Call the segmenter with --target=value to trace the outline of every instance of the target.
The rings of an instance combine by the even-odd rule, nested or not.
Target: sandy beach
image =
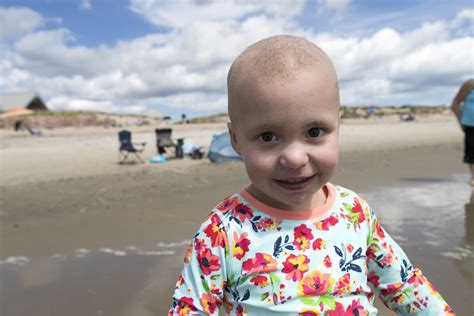
[[[185,249],[199,225],[213,206],[226,196],[244,188],[248,183],[243,164],[239,161],[216,165],[207,160],[172,160],[159,164],[118,165],[118,128],[93,128],[45,129],[41,138],[0,129],[0,315],[163,315],[168,309],[175,282],[180,270]],[[470,199],[471,191],[467,184],[467,168],[462,163],[462,134],[452,115],[406,122],[379,119],[343,121],[340,132],[340,160],[337,173],[332,182],[358,191],[380,210],[379,217],[385,228],[395,236],[415,264],[419,265],[459,315],[473,315],[473,271],[473,221],[474,207]],[[227,130],[225,123],[173,126],[173,137],[183,138],[207,149],[213,134]],[[134,142],[147,142],[144,155],[146,159],[156,154],[154,126],[131,127]],[[382,315],[390,315],[379,303]]]

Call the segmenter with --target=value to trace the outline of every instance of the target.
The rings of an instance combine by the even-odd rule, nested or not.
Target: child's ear
[[[241,154],[238,148],[238,144],[236,135],[234,129],[233,131],[232,123],[230,122],[228,122],[227,125],[230,137],[232,148],[233,146],[234,151],[241,155]]]

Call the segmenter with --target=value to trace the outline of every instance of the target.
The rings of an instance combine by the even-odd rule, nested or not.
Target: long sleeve
[[[223,302],[223,294],[225,286],[226,274],[226,257],[229,251],[229,244],[226,231],[219,216],[215,213],[211,213],[207,221],[203,223],[194,238],[185,256],[183,269],[178,279],[173,297],[173,305],[168,315],[218,315],[218,310]]]
[[[426,278],[419,269],[413,267],[406,255],[401,248],[387,233],[382,227],[371,209],[370,226],[368,240],[367,259],[369,273],[368,278],[370,283],[374,285],[377,294],[388,308],[402,315],[412,314],[421,315],[456,315],[433,286]]]

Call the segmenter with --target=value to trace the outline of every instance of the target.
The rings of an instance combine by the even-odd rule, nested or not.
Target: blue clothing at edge
[[[462,105],[461,124],[465,126],[467,126],[474,127],[474,90],[473,89],[465,99]],[[473,85],[474,83],[474,78],[472,81]]]

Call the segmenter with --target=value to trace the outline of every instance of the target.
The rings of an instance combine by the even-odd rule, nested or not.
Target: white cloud
[[[41,15],[34,11],[28,8],[0,8],[0,40],[3,41],[9,38],[16,37],[26,34],[32,31],[41,25],[42,21]]]
[[[352,0],[317,0],[318,6],[319,4],[318,10],[323,11],[342,11],[346,10],[349,5],[351,1]]]
[[[290,2],[265,1],[257,6],[249,1],[209,1],[203,10],[201,1],[166,1],[136,0],[131,3],[135,10],[151,20],[163,18],[163,23],[172,28],[166,32],[151,34],[128,41],[120,41],[112,46],[85,47],[78,44],[70,30],[63,28],[34,31],[39,24],[19,33],[14,45],[6,47],[4,57],[0,62],[0,88],[5,91],[31,90],[40,92],[48,100],[48,105],[54,109],[75,109],[128,112],[141,112],[152,105],[161,104],[180,111],[222,112],[226,110],[226,79],[228,68],[235,57],[248,45],[267,36],[286,33],[306,37],[322,47],[334,61],[341,83],[342,102],[346,104],[362,104],[445,103],[450,101],[459,84],[474,73],[472,53],[473,35],[465,33],[467,20],[472,25],[472,9],[462,10],[450,20],[432,21],[406,32],[384,27],[366,36],[338,36],[328,33],[317,33],[313,30],[300,27],[294,15],[303,7],[285,8],[291,12],[288,16],[279,15]],[[222,6],[235,9],[235,12],[217,15]],[[337,6],[332,2],[332,8],[343,10],[349,3]],[[41,14],[31,11],[42,20]]]
[[[285,16],[289,17],[294,16],[300,13],[304,6],[304,0],[284,1],[262,1],[240,0],[132,0],[130,6],[131,10],[147,19],[151,23],[159,26],[176,27],[183,27],[198,22],[213,21],[235,20],[243,17],[249,15],[264,13],[274,16],[281,17]]]
[[[82,0],[80,7],[81,10],[91,10],[92,8],[91,0]]]

